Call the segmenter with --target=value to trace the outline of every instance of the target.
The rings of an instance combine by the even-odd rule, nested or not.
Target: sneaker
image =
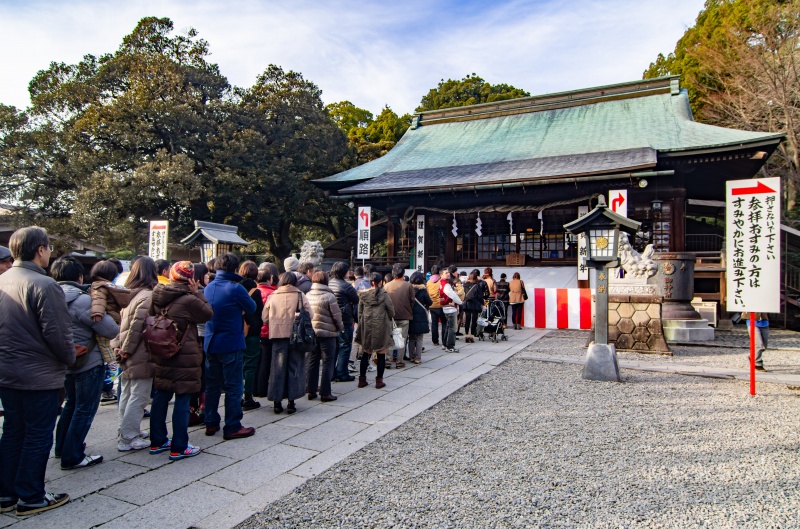
[[[17,498],[7,497],[0,497],[0,513],[10,512],[16,508],[18,500]]]
[[[766,370],[764,366],[755,366],[755,369],[758,371],[766,372]]]
[[[458,349],[452,348],[445,348],[445,352],[450,353],[458,353],[459,351]]]
[[[103,461],[103,456],[99,455],[86,455],[82,461],[77,464],[72,466],[66,467],[62,464],[61,467],[62,470],[68,470],[85,468],[99,464]]]
[[[146,409],[145,409],[143,413],[143,418],[150,418],[151,416],[150,411]]]
[[[139,450],[150,447],[150,442],[144,439],[140,438],[136,438],[129,443],[121,440],[118,443],[118,451],[122,452],[127,451],[135,450]]]
[[[367,370],[368,372],[372,372],[376,371],[376,367],[374,365],[370,364],[369,363]]]
[[[354,373],[358,371],[358,370],[356,367],[354,362],[350,362],[348,365],[348,370],[350,373]]]
[[[189,445],[185,450],[179,453],[177,452],[170,452],[169,459],[175,461],[186,458],[193,457],[200,454],[202,449]]]
[[[139,437],[143,439],[148,439],[150,435],[151,434],[147,431],[142,431],[144,430],[140,431],[140,435]]]
[[[110,391],[102,392],[100,400],[100,404],[104,406],[106,405],[117,404],[117,398],[115,394]]]
[[[149,451],[150,454],[153,455],[161,453],[170,449],[171,447],[171,441],[169,438],[163,445],[159,446],[155,446],[151,445]]]
[[[68,494],[63,493],[55,494],[46,492],[44,497],[40,502],[31,503],[19,501],[16,506],[18,517],[30,515],[56,508],[67,503],[70,499]]]

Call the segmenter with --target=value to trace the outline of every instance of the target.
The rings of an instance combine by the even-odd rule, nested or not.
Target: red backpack
[[[450,297],[446,295],[444,291],[445,286],[449,282],[443,278],[440,282],[439,291],[440,305],[443,306],[448,305],[453,301]]]

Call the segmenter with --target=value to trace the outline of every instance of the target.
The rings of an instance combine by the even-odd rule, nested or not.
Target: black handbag
[[[523,282],[521,292],[524,300],[528,301],[528,295]]]
[[[306,311],[302,302],[302,293],[298,293],[298,312],[293,323],[292,334],[290,338],[290,347],[296,351],[305,353],[313,351],[316,346],[316,338],[309,313]]]

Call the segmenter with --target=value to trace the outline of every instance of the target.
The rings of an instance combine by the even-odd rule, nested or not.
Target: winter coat
[[[92,299],[91,312],[92,317],[108,314],[118,325],[121,320],[121,310],[130,303],[131,295],[131,291],[127,289],[119,287],[108,281],[97,281],[92,283],[89,293]]]
[[[297,288],[306,295],[310,291],[312,283],[310,278],[305,274],[296,273],[297,279]]]
[[[171,283],[167,285],[157,285],[152,293],[149,315],[161,314],[167,308],[167,317],[177,324],[179,341],[188,333],[180,350],[172,357],[166,360],[156,359],[154,387],[158,390],[182,394],[198,393],[201,387],[203,352],[197,333],[197,324],[210,321],[214,315],[212,307],[202,293],[190,294],[188,284],[182,283]]]
[[[357,278],[353,285],[354,289],[358,292],[358,291],[365,290],[372,287],[370,281],[367,277],[362,276],[362,277]],[[356,300],[356,305],[358,303]]]
[[[342,322],[346,328],[352,327],[356,316],[357,306],[359,301],[357,292],[353,285],[342,279],[336,278],[332,278],[329,282],[330,289],[336,297],[342,316]]]
[[[496,282],[496,299],[505,302],[509,302],[509,284],[506,280],[501,280]]]
[[[312,309],[313,313],[312,323],[316,336],[320,338],[326,338],[337,337],[339,332],[343,332],[344,328],[341,312],[335,296],[329,286],[318,283],[314,283],[306,297]]]
[[[302,300],[303,305],[310,315],[313,322],[314,312],[306,296],[294,286],[288,285],[284,285],[276,290],[268,299],[262,313],[262,318],[265,325],[269,325],[269,329],[270,339],[290,338],[299,302],[298,295]]]
[[[204,340],[204,350],[209,354],[221,354],[245,350],[242,312],[249,315],[256,310],[256,305],[252,298],[248,295],[248,291],[238,283],[242,280],[241,276],[230,272],[218,271],[215,277],[204,290],[204,294],[213,309],[213,317],[206,324]]]
[[[67,366],[76,362],[70,318],[63,291],[53,279],[47,276],[45,271],[33,262],[17,260],[0,278],[0,387],[21,390],[51,390],[63,388]]]
[[[146,379],[153,378],[155,374],[155,364],[150,355],[142,335],[149,312],[152,294],[152,290],[142,288],[132,292],[133,296],[128,306],[123,309],[121,316],[120,331],[118,337],[111,341],[111,346],[114,350],[117,360],[122,370],[121,378],[126,379]]]
[[[465,289],[464,310],[472,312],[479,312],[483,309],[483,304],[487,287],[484,281],[480,280],[475,283],[465,282]]]
[[[524,298],[522,294],[522,290],[524,287],[524,283],[519,279],[513,279],[509,284],[509,300],[510,304],[524,303]]]
[[[395,312],[395,320],[405,320],[409,321],[413,319],[413,313],[412,311],[414,303],[414,289],[412,285],[401,278],[399,279],[394,279],[390,282],[386,283],[384,287],[385,292],[390,296]]]
[[[358,323],[354,341],[366,351],[381,351],[394,346],[392,334],[392,320],[396,314],[390,296],[382,289],[377,289],[373,287],[359,292]]]
[[[497,291],[496,282],[492,276],[484,276],[483,280],[485,281],[487,289],[485,298],[495,300]]]
[[[430,280],[427,282],[426,287],[429,295],[432,301],[431,309],[441,309],[439,291],[441,277],[437,274],[431,276]]]
[[[415,298],[413,309],[413,318],[409,325],[409,335],[418,335],[430,332],[428,313],[428,309],[431,305],[432,301],[425,285],[413,285]]]
[[[264,304],[262,296],[258,288],[258,284],[253,280],[248,278],[242,280],[240,285],[246,289],[248,293],[253,292],[249,295],[256,305],[256,310],[249,314],[244,314],[244,320],[249,326],[247,337],[260,337],[263,324],[261,317]]]
[[[60,282],[59,285],[63,291],[71,318],[72,336],[75,345],[92,346],[85,356],[81,358],[77,365],[69,367],[67,374],[75,374],[84,372],[103,364],[103,358],[97,343],[95,335],[110,339],[115,338],[119,332],[119,328],[115,321],[106,313],[99,322],[92,321],[91,315],[92,299],[83,286],[72,282]]]
[[[262,307],[261,314],[263,314],[263,306],[265,306],[269,297],[274,293],[278,286],[265,283],[259,283],[258,288],[261,295],[262,301]],[[263,316],[259,316],[261,317],[262,324],[260,336],[263,339],[269,339],[269,325],[263,322]]]

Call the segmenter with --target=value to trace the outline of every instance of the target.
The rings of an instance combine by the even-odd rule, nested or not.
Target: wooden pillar
[[[685,239],[686,235],[685,230],[685,205],[686,201],[685,197],[686,193],[684,188],[680,190],[676,190],[678,195],[672,201],[672,213],[671,248],[673,252],[681,252],[685,251]]]
[[[445,259],[447,265],[453,264],[456,260],[456,237],[453,236],[451,232],[447,231],[446,234]]]
[[[391,259],[396,256],[396,232],[397,226],[391,221],[391,215],[387,221],[387,257]]]

